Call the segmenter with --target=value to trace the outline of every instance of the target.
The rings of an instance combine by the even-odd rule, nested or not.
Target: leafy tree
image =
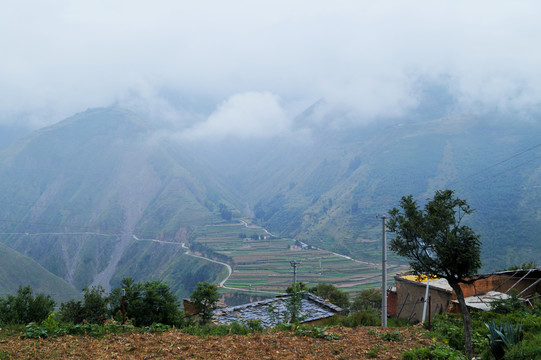
[[[222,203],[219,204],[219,210],[221,218],[227,221],[231,221],[232,219],[232,211],[228,209],[226,205]]]
[[[89,288],[87,287],[83,288],[84,294],[83,302],[72,300],[61,304],[60,311],[60,317],[61,321],[77,324],[84,322],[98,324],[102,324],[106,321],[108,313],[108,304],[109,300],[105,293],[105,289],[101,286]]]
[[[100,286],[89,288],[85,286],[84,293],[84,297],[83,314],[84,318],[87,322],[92,323],[100,324],[104,323],[107,317],[108,309],[108,298],[105,294],[105,290],[100,284]]]
[[[323,282],[310,289],[310,292],[324,299],[329,300],[333,304],[338,306],[344,309],[348,308],[350,303],[348,295],[344,292],[340,290],[332,284]]]
[[[192,293],[190,299],[194,306],[200,317],[200,323],[205,324],[209,322],[212,318],[214,310],[219,299],[217,288],[217,286],[208,282],[199,282],[196,289]]]
[[[380,289],[363,289],[361,293],[354,298],[350,309],[356,311],[362,311],[379,309],[381,308],[382,296]]]
[[[85,318],[84,311],[84,307],[81,301],[70,300],[70,301],[61,304],[60,309],[59,315],[62,322],[67,322],[71,323],[76,324],[82,323]]]
[[[286,304],[286,310],[289,323],[299,323],[303,320],[301,315],[302,307],[302,300],[304,299],[306,291],[308,291],[307,285],[301,282],[296,283],[291,285],[285,290],[290,296]]]
[[[121,288],[115,288],[110,294],[111,312],[116,315],[122,312],[122,288],[125,292],[124,303],[126,316],[134,321],[134,326],[148,326],[154,323],[160,323],[168,325],[178,325],[180,321],[180,311],[178,307],[178,300],[171,291],[168,285],[158,281],[152,281],[141,283],[135,283],[132,278],[123,278],[121,284]]]
[[[391,241],[390,248],[401,256],[407,257],[410,261],[410,266],[415,274],[430,274],[446,279],[456,294],[463,317],[466,353],[471,359],[472,355],[471,330],[471,319],[460,284],[473,282],[475,274],[481,265],[480,254],[481,243],[478,237],[470,227],[461,224],[464,216],[474,212],[465,200],[457,198],[451,190],[436,191],[433,198],[429,200],[422,211],[411,195],[403,197],[400,202],[400,209],[394,208],[389,211],[390,218],[387,224],[388,230],[395,233],[395,238]]]
[[[17,296],[9,295],[5,298],[0,298],[0,322],[6,324],[27,324],[31,322],[40,322],[46,319],[49,313],[50,313],[54,310],[55,302],[49,295],[39,294],[34,297],[33,292],[30,286],[22,287],[22,286],[18,288]]]

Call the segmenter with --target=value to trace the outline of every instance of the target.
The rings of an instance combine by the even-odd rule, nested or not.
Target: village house
[[[213,323],[218,324],[230,324],[234,322],[246,322],[249,320],[259,320],[264,328],[269,328],[274,326],[281,322],[286,321],[287,310],[286,305],[291,297],[288,293],[268,299],[237,306],[217,309],[214,312]],[[339,316],[343,309],[310,293],[307,292],[301,302],[301,307],[299,315],[303,324],[315,325],[334,316]]]
[[[490,305],[494,300],[508,298],[511,291],[516,291],[519,297],[526,302],[533,297],[541,294],[541,268],[504,271],[490,274],[480,275],[480,279],[470,284],[461,284],[467,306],[472,311],[490,310]],[[413,322],[421,322],[425,299],[427,280],[427,276],[405,275],[397,275],[395,279],[397,288],[389,293],[390,300],[388,313],[395,315],[400,318],[405,318]],[[430,304],[429,317],[437,313],[449,312],[460,313],[460,309],[454,292],[445,279],[430,278],[429,283],[429,290]]]

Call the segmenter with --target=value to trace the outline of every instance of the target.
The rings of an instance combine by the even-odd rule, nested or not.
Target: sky
[[[118,105],[146,112],[151,117],[178,127],[191,137],[224,136],[233,133],[241,137],[275,136],[290,131],[297,113],[322,98],[331,107],[348,109],[359,122],[403,114],[419,104],[423,83],[442,83],[455,98],[462,109],[496,108],[510,110],[539,109],[541,95],[541,1],[321,1],[315,0],[229,1],[49,0],[5,0],[0,14],[0,123],[35,128],[51,124],[89,108]]]

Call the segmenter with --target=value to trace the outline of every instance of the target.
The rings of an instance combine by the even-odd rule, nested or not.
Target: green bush
[[[337,288],[332,284],[323,282],[310,289],[310,292],[324,299],[328,299],[331,303],[340,307],[343,309],[348,309],[350,304],[349,298],[346,292],[342,291]]]
[[[238,322],[232,322],[234,323],[230,324],[230,332],[231,334],[242,335],[246,335],[250,333],[252,333],[252,331],[249,327],[242,324]]]
[[[402,336],[400,332],[401,331],[395,330],[397,331],[387,333],[383,333],[380,335],[383,340],[388,341],[398,342],[401,340]]]
[[[339,335],[333,333],[329,331],[327,327],[314,326],[306,325],[301,325],[296,327],[294,331],[296,335],[302,336],[306,336],[316,338],[322,338],[328,340],[335,340],[339,339]]]
[[[55,304],[54,300],[49,295],[39,294],[34,297],[30,286],[24,287],[20,286],[16,296],[10,294],[5,298],[0,298],[0,323],[4,325],[9,324],[28,324],[32,322],[39,323],[45,319],[53,311]]]
[[[150,326],[155,323],[159,323],[169,325],[181,326],[183,321],[182,315],[178,305],[178,300],[171,291],[168,285],[158,281],[151,281],[140,283],[136,283],[130,278],[124,278],[121,283],[121,288],[114,289],[109,296],[110,308],[109,315],[115,315],[116,320],[121,320],[122,302],[122,290],[125,289],[124,304],[126,318],[133,319],[134,325],[138,327]]]
[[[381,320],[379,314],[373,311],[363,310],[357,312],[351,313],[346,317],[340,318],[341,324],[346,327],[369,326],[378,326],[381,324]]]
[[[83,302],[72,300],[61,304],[60,311],[60,320],[63,322],[70,322],[76,324],[85,322],[90,323],[102,324],[107,320],[108,314],[108,299],[105,295],[105,289],[101,286],[89,288],[85,286],[84,293],[84,297]]]
[[[54,336],[59,336],[67,334],[74,335],[85,335],[99,337],[112,333],[123,333],[135,330],[135,328],[131,325],[125,325],[114,322],[107,322],[104,324],[93,324],[89,323],[83,324],[60,323],[55,320],[54,313],[52,318],[51,316],[40,324],[33,322],[26,325],[23,334],[23,338],[42,338]]]
[[[208,282],[201,282],[197,284],[197,288],[192,292],[190,299],[199,315],[201,325],[209,323],[213,315],[214,310],[219,298],[216,285],[212,284]]]
[[[402,359],[405,360],[465,360],[466,358],[462,353],[449,347],[449,346],[442,344],[435,344],[428,348],[424,347],[418,347],[411,350],[408,350],[402,353]]]
[[[505,360],[541,360],[541,331],[535,334],[531,333],[526,334],[523,340],[517,344],[508,349],[505,354],[503,358]]]
[[[436,315],[432,320],[432,332],[437,339],[448,345],[452,348],[460,351],[464,351],[464,329],[461,316],[455,314],[444,314],[440,315]],[[488,332],[482,321],[476,320],[475,314],[472,314],[472,345],[474,353],[480,353],[486,346],[486,336]]]
[[[491,306],[491,311],[495,313],[504,314],[508,314],[513,312],[522,311],[526,310],[526,307],[518,295],[518,291],[513,289],[510,293],[510,297],[505,299],[498,299],[494,301],[490,304]]]
[[[252,332],[255,332],[262,333],[264,329],[262,324],[260,320],[258,319],[251,319],[253,320],[249,320],[246,322],[246,326],[251,329]]]
[[[150,333],[162,333],[167,331],[171,329],[171,326],[165,324],[159,323],[154,323],[150,325],[145,327],[144,328],[145,332]]]

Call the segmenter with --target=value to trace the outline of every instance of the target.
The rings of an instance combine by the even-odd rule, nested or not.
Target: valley
[[[313,122],[319,102],[295,119],[302,136],[259,140],[183,141],[152,126],[152,122],[137,113],[117,107],[92,109],[27,135],[0,151],[0,242],[43,275],[43,283],[61,282],[70,289],[62,294],[78,293],[86,286],[116,287],[126,276],[138,281],[160,280],[168,284],[179,298],[188,296],[200,280],[223,285],[221,290],[233,293],[266,292],[270,294],[283,291],[293,280],[291,262],[297,262],[297,279],[312,286],[325,280],[352,294],[381,285],[381,216],[399,203],[401,197],[410,193],[421,203],[438,188],[452,188],[476,210],[465,222],[481,235],[483,271],[491,271],[530,261],[541,262],[541,223],[539,219],[541,164],[540,126],[535,122],[515,119],[509,114],[439,118],[426,118],[412,114],[412,118],[389,119],[381,126],[374,123],[335,129],[331,123],[345,115],[339,112],[325,115],[325,121]],[[30,283],[21,264],[9,262],[17,280],[1,284],[6,294]],[[389,252],[389,276],[408,269],[405,261]]]
[[[306,245],[292,239],[274,237],[261,227],[247,224],[246,219],[239,223],[208,225],[194,231],[193,242],[202,244],[225,256],[229,257],[233,273],[222,283],[224,292],[228,290],[251,292],[265,292],[269,294],[282,293],[293,281],[293,269],[291,265],[292,260],[298,263],[297,270],[297,280],[306,283],[309,287],[314,286],[321,282],[331,283],[350,294],[357,293],[366,288],[379,288],[381,284],[381,264],[370,263]],[[388,273],[390,277],[397,273],[407,271],[408,265],[394,263],[388,266]]]

